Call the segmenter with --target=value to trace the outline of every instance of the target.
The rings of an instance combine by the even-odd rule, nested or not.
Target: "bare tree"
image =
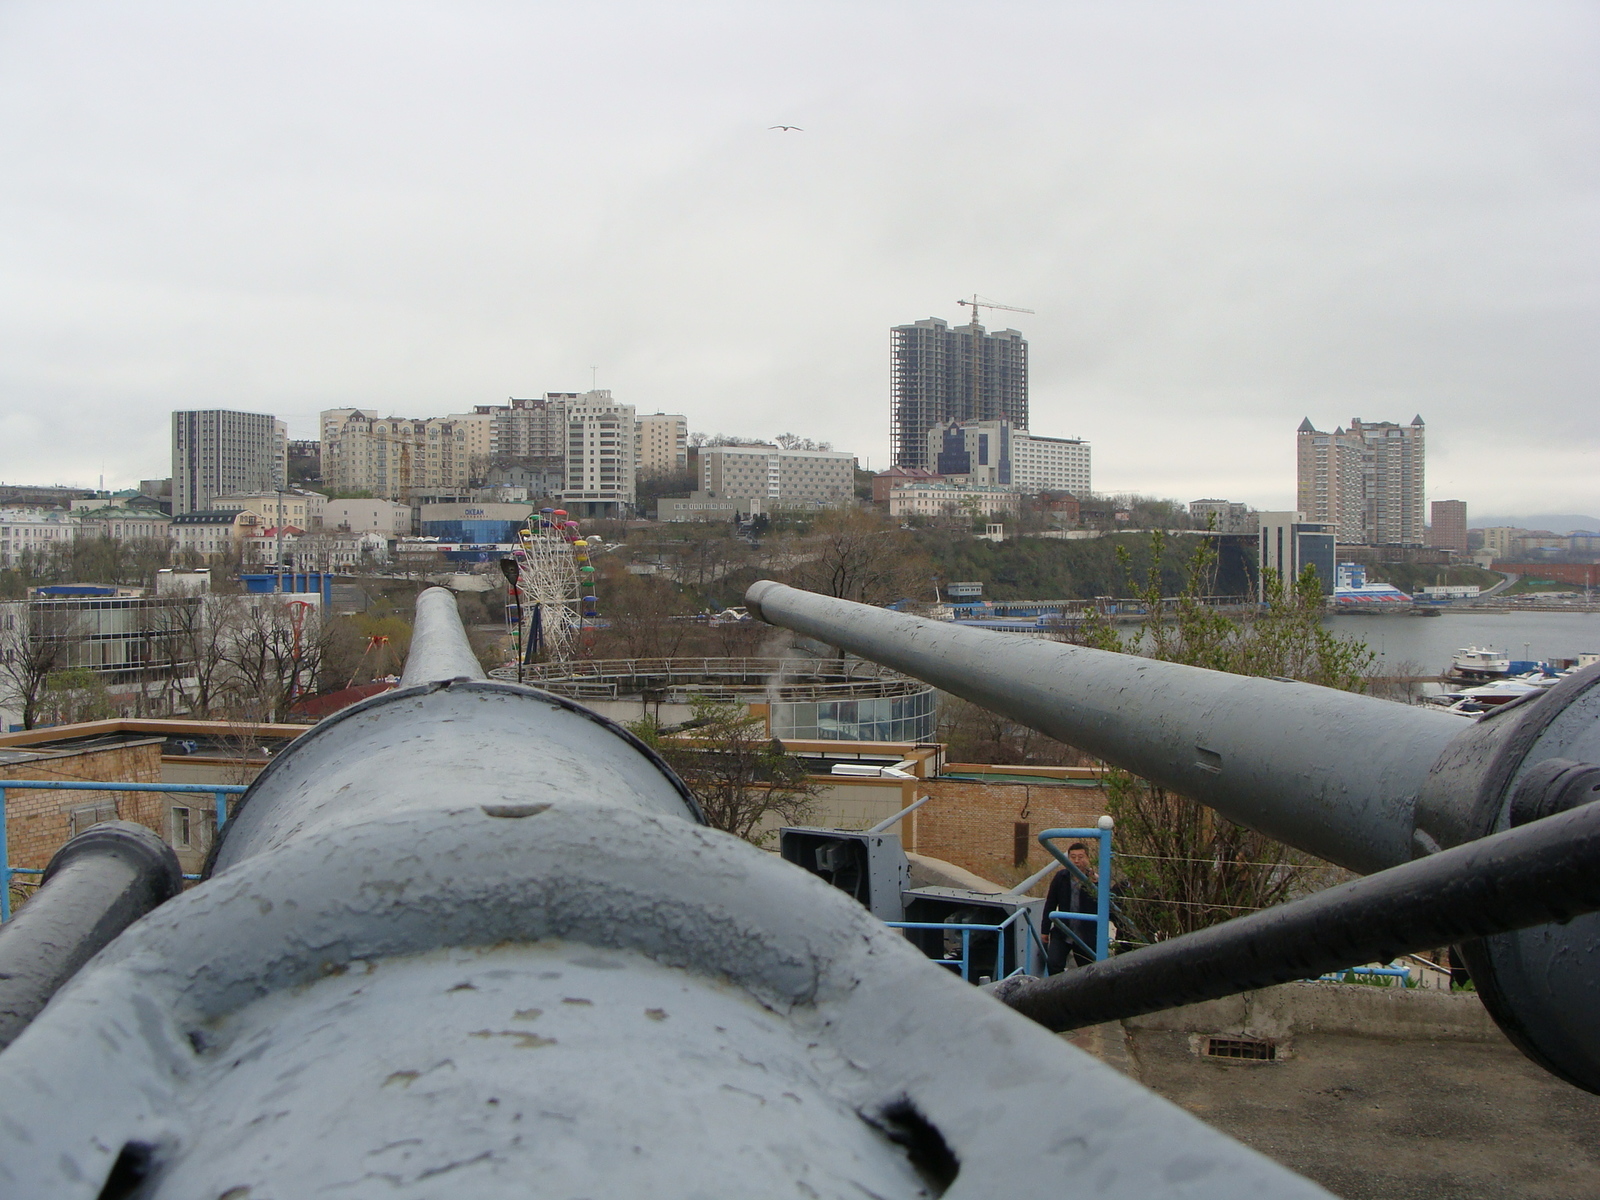
[[[932,571],[928,558],[908,535],[875,514],[859,508],[829,510],[815,521],[803,547],[808,558],[793,569],[790,577],[797,586],[816,592],[868,604],[887,604],[903,597],[925,595]]]
[[[75,642],[81,641],[73,613],[19,601],[10,605],[0,620],[0,694],[21,713],[23,728],[33,729],[42,715],[48,681],[52,675],[71,666]]]
[[[288,597],[272,597],[245,607],[235,636],[224,652],[229,674],[228,686],[235,702],[260,703],[264,721],[284,721],[297,697],[312,690],[324,648],[311,604]]]
[[[777,436],[774,440],[779,447],[790,450],[815,451],[820,451],[824,452],[832,450],[832,443],[826,442],[820,442],[791,433],[786,432]]]
[[[758,831],[770,815],[792,824],[808,818],[818,788],[810,782],[805,763],[785,751],[778,739],[767,737],[764,718],[749,714],[742,704],[696,700],[693,718],[683,735],[670,735],[651,717],[629,727],[666,759],[698,800],[709,825],[758,844],[770,837]]]

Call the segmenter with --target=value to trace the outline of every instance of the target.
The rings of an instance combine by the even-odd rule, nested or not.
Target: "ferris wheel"
[[[588,542],[579,535],[577,522],[569,519],[566,510],[546,508],[531,517],[520,535],[518,585],[521,596],[523,632],[523,662],[530,663],[541,660],[565,661],[577,655],[585,619],[598,617]]]

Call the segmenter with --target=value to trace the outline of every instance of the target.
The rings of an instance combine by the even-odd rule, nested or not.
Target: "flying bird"
[[[793,131],[805,131],[800,127],[785,125],[777,125],[769,127],[770,130]]]

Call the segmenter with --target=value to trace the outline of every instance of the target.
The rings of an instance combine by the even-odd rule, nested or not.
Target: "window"
[[[70,811],[71,836],[75,836],[98,824],[117,820],[116,804],[114,799],[74,808]]]
[[[170,812],[170,842],[176,849],[186,849],[191,847],[191,809],[187,807],[173,806]]]

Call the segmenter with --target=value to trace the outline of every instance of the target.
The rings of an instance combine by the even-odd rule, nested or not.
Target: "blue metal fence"
[[[998,979],[1020,974],[1032,974],[1036,959],[1042,970],[1044,948],[1029,918],[1029,909],[1020,907],[999,924],[981,924],[957,922],[924,922],[890,921],[884,923],[893,928],[956,931],[961,934],[960,957],[933,960],[954,970],[969,983],[981,982],[983,976],[973,976],[977,966],[972,953],[972,935],[978,933],[996,934],[995,963],[990,979]],[[1017,948],[1017,966],[1008,973],[1005,968],[1008,934]]]
[[[1055,933],[1065,933],[1097,961],[1109,956],[1109,934],[1112,915],[1111,901],[1112,831],[1107,817],[1107,828],[1066,828],[1046,830],[1037,835],[1039,842],[1060,864],[1087,885],[1096,887],[1097,909],[1095,913],[1043,913],[1045,927]],[[1029,909],[1022,907],[998,924],[886,921],[891,928],[910,930],[941,930],[958,932],[962,937],[959,957],[934,960],[953,969],[967,982],[979,982],[972,950],[972,936],[980,933],[996,935],[995,962],[991,978],[998,979],[1019,974],[1045,974],[1047,970],[1046,954],[1039,930],[1034,927]],[[1056,841],[1094,840],[1098,843],[1097,884],[1088,880],[1056,845]],[[1091,947],[1067,924],[1068,920],[1096,922],[1095,945]],[[1005,968],[1008,935],[1016,949],[1017,966],[1008,973]]]
[[[9,921],[11,914],[10,885],[14,875],[43,875],[42,869],[14,867],[9,863],[9,853],[6,806],[7,792],[13,790],[108,791],[207,794],[214,796],[216,829],[220,831],[228,819],[227,796],[240,794],[247,790],[244,785],[185,784],[3,779],[0,783],[0,922]],[[192,879],[199,876],[185,876]]]

